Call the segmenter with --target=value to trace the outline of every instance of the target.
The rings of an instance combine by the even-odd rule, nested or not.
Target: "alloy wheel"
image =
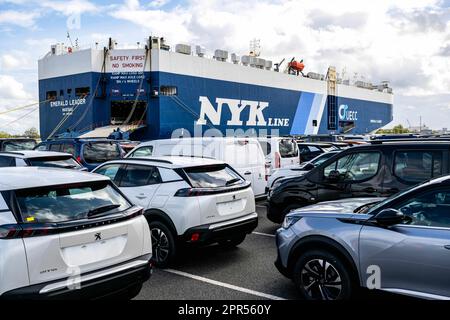
[[[158,228],[154,228],[152,229],[151,230],[151,235],[153,252],[153,256],[156,263],[160,263],[165,261],[168,259],[170,251],[170,246],[168,237],[165,233],[165,232]]]
[[[341,276],[335,266],[325,259],[313,259],[305,263],[301,271],[300,281],[303,289],[310,298],[316,300],[338,300],[342,292],[342,283]]]

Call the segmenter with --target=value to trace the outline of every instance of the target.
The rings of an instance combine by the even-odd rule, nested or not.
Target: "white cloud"
[[[27,12],[12,10],[6,10],[4,11],[0,11],[0,25],[3,24],[14,25],[27,28],[35,27],[36,20],[40,15],[36,12]]]
[[[7,71],[33,70],[36,66],[36,62],[32,56],[27,52],[22,51],[18,50],[13,50],[8,53],[0,55],[0,70]]]
[[[0,75],[0,96],[4,99],[12,99],[25,100],[33,98],[30,94],[25,91],[23,84],[17,81],[14,77],[7,75]]]
[[[48,0],[39,1],[39,6],[46,8],[56,11],[65,15],[69,16],[73,14],[90,13],[94,13],[99,10],[98,6],[92,2],[87,0],[72,0],[68,1]]]

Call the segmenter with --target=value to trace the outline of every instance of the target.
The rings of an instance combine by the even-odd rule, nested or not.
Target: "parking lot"
[[[293,282],[281,275],[273,265],[276,258],[276,248],[274,234],[279,226],[272,223],[265,216],[266,210],[264,202],[259,201],[257,205],[257,211],[259,215],[259,225],[253,233],[247,236],[246,240],[237,248],[224,250],[216,246],[188,250],[171,268],[166,270],[156,269],[151,279],[145,283],[141,292],[136,298],[142,300],[285,300],[300,299]],[[408,298],[390,294],[369,292],[365,291],[360,298],[365,299],[389,299],[404,300]]]

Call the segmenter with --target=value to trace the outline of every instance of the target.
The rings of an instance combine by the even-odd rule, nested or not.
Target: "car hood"
[[[363,215],[353,212],[358,208],[364,205],[372,203],[376,203],[386,199],[381,197],[375,198],[374,196],[369,198],[352,198],[340,200],[322,202],[320,203],[308,206],[291,211],[290,214],[296,215],[307,216],[317,216],[318,214],[322,217],[343,217],[350,218],[351,215],[361,216]]]

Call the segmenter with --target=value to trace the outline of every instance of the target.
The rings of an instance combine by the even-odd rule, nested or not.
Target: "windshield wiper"
[[[102,213],[107,212],[111,210],[115,209],[121,206],[120,204],[114,204],[110,205],[107,205],[92,209],[88,211],[87,216],[89,218]]]
[[[235,179],[232,179],[226,182],[226,186],[228,186],[240,181],[242,180],[238,178],[233,178]]]

